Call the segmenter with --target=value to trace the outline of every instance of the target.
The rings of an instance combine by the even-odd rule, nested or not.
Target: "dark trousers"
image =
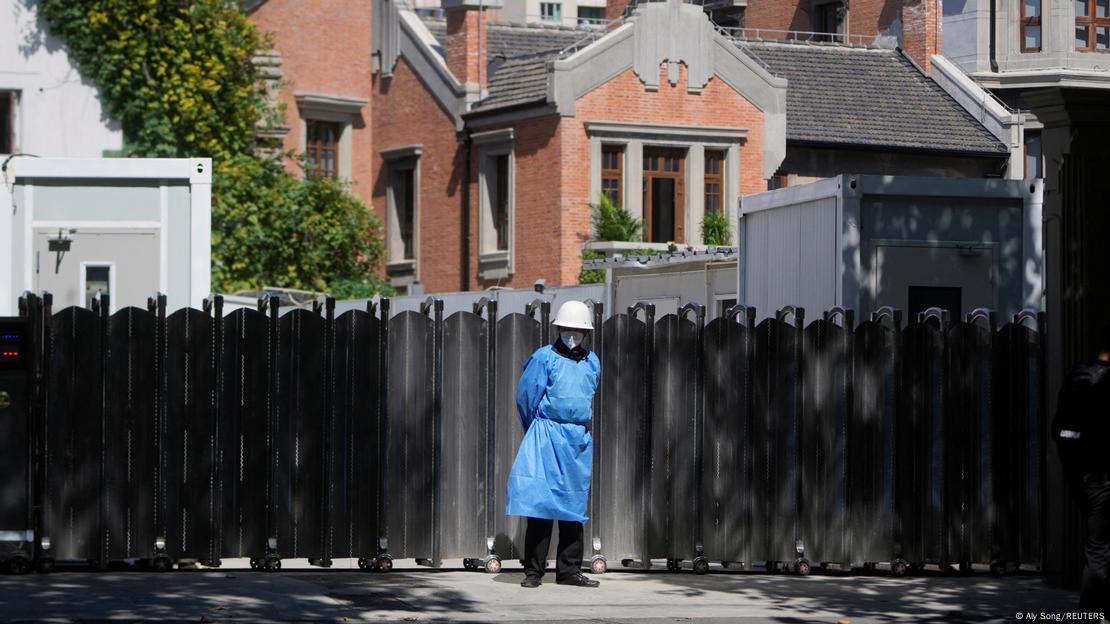
[[[565,580],[580,573],[583,553],[583,524],[575,521],[559,521],[559,538],[556,561],[556,580]],[[522,560],[526,576],[543,577],[550,545],[553,520],[528,517],[527,521],[524,556]]]
[[[1080,598],[1080,612],[1103,612],[1105,617],[1110,617],[1110,556],[1110,481],[1105,473],[1100,475],[1085,475],[1084,480],[1084,509],[1087,525],[1087,536],[1085,544],[1086,563],[1082,578]]]

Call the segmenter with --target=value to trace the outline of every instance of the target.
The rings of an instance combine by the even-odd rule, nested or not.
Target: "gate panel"
[[[993,411],[993,327],[987,328],[969,318],[969,322],[954,324],[948,333],[949,357],[950,404],[945,425],[945,490],[947,495],[948,541],[949,561],[963,563],[990,563],[993,538],[991,531],[994,520],[992,453],[991,431]]]
[[[643,562],[647,560],[646,545],[647,491],[649,480],[647,444],[651,419],[646,409],[645,392],[645,375],[651,347],[646,343],[646,323],[621,313],[606,320],[601,328],[604,349],[601,354],[600,399],[599,415],[600,427],[595,425],[595,455],[596,488],[592,491],[597,517],[590,520],[599,528],[593,534],[600,538],[602,555],[611,562],[629,560]]]
[[[324,552],[324,503],[325,429],[328,421],[325,408],[325,321],[319,314],[306,309],[294,309],[279,318],[279,364],[277,372],[277,466],[275,512],[280,530],[278,547],[283,557],[322,559]]]
[[[673,559],[694,559],[697,555],[696,516],[699,492],[696,483],[697,439],[696,382],[695,375],[697,343],[697,327],[695,323],[674,315],[666,315],[655,323],[654,377],[651,381],[655,395],[652,418],[651,449],[652,462],[650,499],[648,507],[649,556]]]
[[[1000,548],[999,559],[1001,564],[1027,565],[1040,570],[1043,540],[1041,531],[1042,489],[1043,480],[1042,455],[1044,451],[1042,440],[1044,406],[1042,381],[1043,371],[1043,334],[1022,324],[1024,320],[1041,321],[1030,313],[1024,313],[1000,329],[995,340],[995,386],[996,406],[992,431],[995,487],[997,539]]]
[[[703,470],[701,499],[702,511],[702,533],[706,557],[724,562],[751,562],[750,542],[753,502],[752,493],[748,486],[751,480],[752,460],[750,432],[751,404],[753,392],[754,329],[733,319],[722,317],[707,323],[704,336],[705,380],[703,391],[705,409],[704,434],[702,444]],[[754,314],[744,320],[750,324]]]
[[[51,318],[49,337],[49,374],[46,397],[44,464],[43,536],[51,538],[53,554],[59,560],[106,560],[99,541],[101,527],[100,508],[102,489],[101,457],[102,445],[101,401],[103,396],[102,334],[98,315],[84,308],[71,307],[60,311]]]
[[[494,489],[494,506],[492,512],[495,519],[494,552],[503,559],[520,559],[524,541],[525,522],[523,518],[505,515],[508,477],[524,434],[516,408],[516,388],[525,363],[534,351],[541,346],[540,323],[523,314],[513,313],[498,320],[496,326],[495,399],[493,408],[495,433],[494,477],[491,485]]]
[[[169,533],[167,537],[167,549],[172,558],[196,558],[210,563],[219,558],[217,543],[216,452],[216,341],[215,324],[210,314],[189,307],[175,312],[166,319],[166,391],[165,412],[166,450],[164,459]]]
[[[890,561],[894,558],[894,531],[896,518],[894,504],[895,463],[909,458],[895,455],[895,423],[900,422],[898,409],[900,398],[899,355],[900,331],[875,321],[865,321],[856,328],[854,339],[853,408],[848,427],[848,517],[851,545],[850,556],[853,564],[868,564]]]
[[[333,488],[331,503],[334,531],[330,557],[374,558],[379,552],[378,540],[384,533],[381,502],[381,470],[383,462],[381,365],[383,324],[375,317],[364,311],[353,310],[344,313],[336,320],[334,360],[335,381],[335,426],[331,456],[333,474],[344,473],[347,489]]]
[[[492,449],[487,449],[487,433],[490,421],[486,391],[489,371],[488,326],[486,320],[471,312],[458,312],[445,319],[443,333],[443,405],[441,437],[442,447],[440,494],[440,558],[481,558],[488,550],[486,543],[486,516],[490,512],[487,497],[487,458]]]
[[[795,542],[799,518],[798,492],[799,488],[798,428],[801,415],[800,358],[802,330],[778,319],[767,319],[758,326],[756,332],[756,360],[755,407],[751,440],[754,465],[752,491],[756,499],[752,525],[753,539],[753,556],[759,561],[775,562],[792,561],[796,558]]]
[[[828,320],[817,320],[805,329],[805,378],[800,436],[801,479],[800,490],[801,521],[799,539],[805,549],[805,558],[820,564],[833,563],[848,569],[851,564],[848,548],[847,488],[848,484],[847,432],[851,404],[852,345],[851,315],[848,311],[845,320],[846,328]]]
[[[896,551],[911,564],[947,564],[944,467],[945,415],[947,387],[945,333],[932,321],[911,323],[903,332],[903,406],[896,424],[895,503],[899,520],[896,538]]]
[[[388,429],[386,467],[389,497],[386,502],[388,550],[396,558],[432,558],[433,532],[435,428],[431,388],[434,371],[434,322],[425,315],[405,310],[389,320],[389,346]]]
[[[159,448],[157,395],[160,385],[157,377],[162,367],[156,359],[157,330],[155,314],[138,308],[129,307],[115,313],[109,320],[106,380],[105,475],[106,496],[103,502],[108,523],[107,534],[110,559],[152,558],[155,549],[156,517],[156,485],[160,470],[158,452]]]
[[[237,309],[222,320],[223,361],[218,382],[221,431],[219,450],[220,496],[224,509],[221,534],[224,556],[260,558],[266,554],[267,540],[271,535],[268,521],[272,462],[270,408],[271,402],[270,387],[271,365],[270,353],[274,346],[270,343],[269,320],[265,314],[251,309]]]

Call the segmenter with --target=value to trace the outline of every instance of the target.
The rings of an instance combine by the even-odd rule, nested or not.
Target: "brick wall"
[[[286,106],[286,124],[291,128],[284,141],[284,150],[302,152],[300,118],[293,92],[306,92],[371,99],[371,16],[370,3],[360,0],[268,0],[249,16],[263,32],[271,33],[275,47],[282,56],[284,83],[279,96]],[[368,105],[352,128],[352,190],[369,205],[371,198],[374,164],[368,156],[373,150],[372,132],[370,123],[371,111]],[[290,171],[298,171],[295,164],[288,163]]]
[[[463,289],[461,268],[466,260],[462,257],[463,219],[461,192],[465,173],[465,155],[457,141],[454,121],[429,92],[404,57],[400,57],[391,78],[374,75],[372,101],[375,145],[359,156],[373,165],[372,205],[386,229],[388,242],[387,199],[388,167],[380,155],[380,151],[418,144],[424,148],[419,165],[418,210],[419,214],[418,277],[429,293]]]
[[[778,30],[813,31],[814,27],[810,13],[813,0],[750,0],[745,13],[745,27]],[[848,19],[848,34],[874,35],[883,33],[889,30],[893,22],[899,18],[899,9],[903,0],[851,0]],[[780,38],[773,34],[764,34],[762,38],[773,39]]]
[[[928,73],[931,71],[931,56],[940,53],[942,46],[942,0],[908,0],[902,8],[902,24],[903,38],[902,45],[904,52]]]
[[[484,22],[491,17],[478,9],[466,6],[447,9],[446,22],[447,41],[446,46],[446,61],[449,69],[461,84],[481,84],[483,88],[488,78],[480,68],[485,66],[485,50],[479,46],[480,33]]]
[[[561,222],[558,283],[575,283],[581,264],[581,247],[590,235],[590,211],[588,205],[594,198],[589,197],[589,141],[585,128],[586,121],[613,121],[678,125],[744,128],[748,129],[748,140],[741,146],[739,159],[741,194],[749,194],[766,191],[766,181],[762,178],[763,154],[763,114],[751,103],[715,76],[699,94],[688,93],[686,68],[681,64],[678,83],[672,87],[666,78],[665,65],[660,66],[660,90],[650,93],[630,68],[609,82],[578,100],[575,117],[562,119],[560,126],[561,150],[564,173],[560,202]],[[534,182],[518,178],[518,185]]]
[[[494,280],[479,279],[477,274],[479,246],[479,153],[477,147],[473,150],[471,166],[473,173],[470,189],[471,225],[470,250],[470,271],[473,288],[483,289],[492,286],[520,288],[531,287],[536,279],[543,278],[551,285],[577,282],[577,269],[571,279],[563,279],[570,272],[563,267],[562,232],[564,227],[562,193],[564,180],[579,175],[578,171],[565,171],[560,146],[559,117],[553,115],[513,123],[515,178],[513,250],[514,272],[508,279]],[[481,131],[499,129],[482,127]]]

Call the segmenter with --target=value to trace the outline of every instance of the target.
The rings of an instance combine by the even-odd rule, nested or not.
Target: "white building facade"
[[[0,69],[0,164],[12,154],[21,153],[45,157],[100,157],[118,152],[122,147],[122,132],[118,124],[109,120],[100,100],[97,89],[80,75],[59,40],[48,33],[45,24],[37,15],[37,0],[0,0]]]

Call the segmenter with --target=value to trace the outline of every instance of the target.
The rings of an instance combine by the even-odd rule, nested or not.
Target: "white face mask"
[[[564,344],[570,349],[574,349],[582,344],[585,335],[585,331],[575,330],[567,330],[565,329],[560,331],[560,338]]]

